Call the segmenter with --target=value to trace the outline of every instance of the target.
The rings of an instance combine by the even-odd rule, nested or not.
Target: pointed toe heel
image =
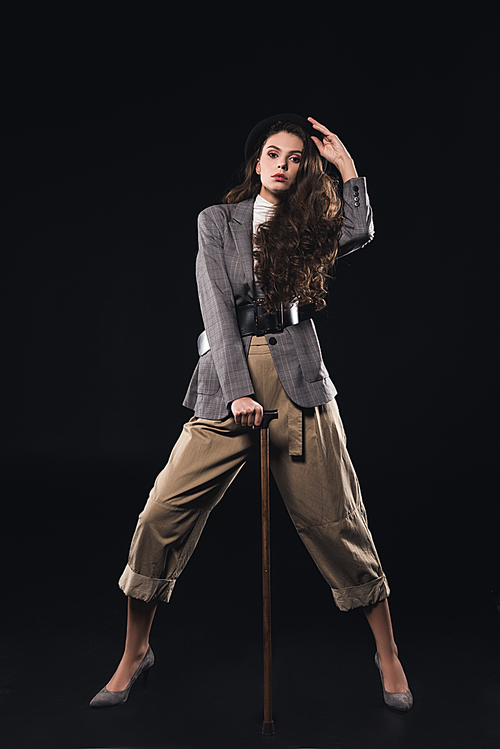
[[[127,700],[132,687],[142,674],[144,688],[146,685],[151,667],[154,665],[155,659],[152,649],[149,647],[147,652],[137,669],[127,687],[121,691],[108,691],[105,687],[96,694],[89,704],[90,708],[106,708],[124,704]]]
[[[411,691],[409,690],[403,693],[390,693],[385,690],[383,675],[378,657],[378,653],[375,653],[375,663],[378,669],[382,685],[384,703],[390,708],[402,712],[407,712],[413,707],[413,697]]]

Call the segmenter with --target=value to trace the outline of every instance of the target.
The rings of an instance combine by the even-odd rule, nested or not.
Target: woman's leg
[[[215,421],[192,419],[186,424],[165,468],[158,476],[145,507],[141,513],[132,541],[128,564],[119,584],[128,598],[126,639],[124,653],[116,671],[106,686],[108,691],[121,691],[126,688],[148,649],[150,632],[158,601],[168,601],[174,585],[194,550],[210,512],[220,499],[246,460],[252,448],[258,444],[250,429],[236,426],[232,417],[225,420]]]
[[[391,618],[387,599],[372,605],[364,607],[364,611],[375,639],[380,665],[384,678],[384,687],[387,692],[396,693],[403,693],[409,691],[407,680],[402,666],[398,658],[398,650],[394,639]]]
[[[285,504],[300,536],[331,588],[337,606],[344,611],[362,606],[375,638],[386,691],[396,693],[408,692],[408,685],[394,639],[387,597],[389,590],[370,532],[357,478],[346,448],[345,434],[335,400],[317,409],[300,409],[299,429],[302,433],[303,445],[301,456],[290,455],[292,424],[296,425],[295,411],[299,410],[287,400],[278,384],[269,397],[262,400],[266,408],[279,408],[281,422],[271,424],[271,467]],[[268,391],[272,391],[274,381],[271,368],[263,380]],[[263,356],[259,360],[265,364]]]
[[[320,408],[299,410],[294,405],[280,402],[277,407],[290,424],[297,409],[303,434],[303,455],[296,457],[289,455],[290,431],[273,428],[279,421],[271,423],[270,446],[271,469],[287,509],[299,535],[329,586],[337,606],[344,612],[354,608],[370,606],[389,597],[389,587],[368,526],[366,513],[357,478],[346,448],[343,426],[334,400]]]
[[[122,691],[127,687],[131,679],[144,657],[149,647],[149,636],[157,605],[157,600],[146,603],[128,596],[127,615],[127,627],[124,653],[116,671],[106,687],[110,691]]]

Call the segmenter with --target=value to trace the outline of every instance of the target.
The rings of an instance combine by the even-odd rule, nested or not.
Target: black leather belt
[[[257,299],[256,301],[250,304],[242,305],[236,307],[237,317],[241,335],[263,335],[266,333],[273,333],[282,332],[284,328],[290,325],[296,324],[300,321],[299,316],[299,308],[296,306],[284,309],[283,303],[274,315],[266,313],[263,307],[264,300]]]
[[[275,314],[266,313],[262,306],[264,300],[259,299],[250,304],[236,306],[237,318],[241,336],[253,335],[261,336],[267,333],[280,333],[287,327],[311,318],[315,310],[315,305],[311,304],[301,307],[297,305],[284,309],[283,304]],[[198,353],[200,357],[210,349],[206,332],[202,331],[198,339]]]

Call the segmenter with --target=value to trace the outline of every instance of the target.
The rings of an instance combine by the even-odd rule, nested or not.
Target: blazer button
[[[272,337],[269,340],[269,344],[271,345],[275,345],[277,342],[276,338]]]

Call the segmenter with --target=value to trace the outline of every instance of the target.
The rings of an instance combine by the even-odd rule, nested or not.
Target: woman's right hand
[[[259,427],[262,421],[263,415],[263,409],[261,405],[250,397],[242,397],[233,401],[231,405],[231,409],[236,423],[242,426],[250,427],[254,429]]]

